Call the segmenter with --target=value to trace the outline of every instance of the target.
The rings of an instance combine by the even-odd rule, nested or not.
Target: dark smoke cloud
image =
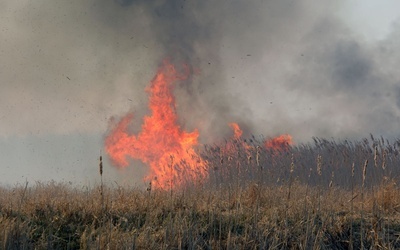
[[[143,91],[165,56],[178,64],[188,63],[200,74],[179,84],[176,93],[181,125],[188,129],[199,128],[204,142],[231,134],[228,123],[237,122],[245,129],[246,135],[254,134],[275,135],[282,133],[290,133],[299,140],[306,140],[314,136],[356,137],[376,133],[388,136],[397,136],[397,125],[400,113],[399,74],[397,68],[399,61],[399,26],[394,26],[392,34],[384,40],[374,43],[368,43],[347,27],[334,13],[341,7],[341,0],[328,3],[314,0],[298,1],[287,0],[277,1],[248,0],[244,1],[180,0],[109,0],[65,1],[38,0],[0,3],[3,38],[0,42],[1,52],[0,73],[4,85],[0,103],[5,116],[1,134],[37,133],[41,130],[57,133],[88,132],[101,133],[106,131],[108,117],[134,110],[138,126],[142,116],[147,113],[147,97]],[[21,113],[25,113],[23,124],[19,123]],[[99,121],[100,125],[94,126],[93,121]]]
[[[373,68],[373,64],[372,59],[368,58],[368,57],[356,42],[352,41],[353,42],[341,43],[337,44],[332,54],[333,66],[332,77],[335,83],[342,86],[346,88],[350,88],[363,87],[368,84],[371,77],[372,72]]]

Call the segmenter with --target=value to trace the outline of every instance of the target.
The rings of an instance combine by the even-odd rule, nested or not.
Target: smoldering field
[[[256,138],[228,140],[224,143],[205,146],[201,154],[210,163],[208,168],[209,178],[201,183],[194,183],[183,188],[166,190],[145,189],[114,185],[75,187],[60,182],[17,185],[13,188],[0,190],[0,219],[1,231],[0,240],[4,249],[32,249],[36,248],[59,249],[92,249],[96,248],[125,249],[308,249],[358,249],[362,248],[390,249],[399,248],[400,210],[400,194],[397,184],[399,180],[400,141],[390,142],[383,139],[372,137],[361,141],[337,141],[315,138],[313,144],[302,144],[280,150],[264,150],[262,141]]]

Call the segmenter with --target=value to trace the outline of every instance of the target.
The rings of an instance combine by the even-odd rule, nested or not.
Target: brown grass
[[[293,182],[290,199],[285,199],[289,187],[279,186],[272,187],[262,186],[254,183],[243,189],[228,189],[212,190],[199,187],[195,189],[175,192],[171,198],[170,192],[154,191],[150,194],[144,191],[119,187],[115,188],[103,187],[105,213],[103,213],[99,189],[79,189],[56,183],[40,184],[26,188],[20,186],[10,189],[0,189],[0,240],[2,249],[180,249],[272,249],[284,247],[294,249],[348,249],[351,241],[354,249],[361,247],[360,236],[361,225],[365,234],[363,245],[368,248],[374,246],[381,248],[400,248],[399,234],[400,224],[399,208],[400,198],[398,188],[391,182],[379,188],[375,198],[366,191],[363,205],[360,195],[352,200],[351,192],[336,188],[324,191]],[[381,216],[377,219],[373,212],[376,200]],[[350,239],[350,227],[354,230],[353,234],[354,239]],[[354,205],[353,210],[350,205],[351,199]],[[360,221],[363,214],[364,221]]]
[[[363,246],[368,249],[400,249],[400,194],[398,186],[400,155],[399,151],[400,142],[390,145],[382,140],[337,143],[316,138],[314,146],[302,145],[280,152],[267,152],[254,140],[248,141],[250,147],[243,148],[243,141],[236,140],[234,154],[228,155],[221,146],[206,147],[202,155],[210,164],[210,177],[207,182],[180,190],[153,190],[150,182],[146,190],[117,186],[112,187],[103,184],[102,165],[100,160],[100,185],[96,187],[78,187],[56,182],[17,185],[12,188],[0,188],[0,249],[359,249]]]

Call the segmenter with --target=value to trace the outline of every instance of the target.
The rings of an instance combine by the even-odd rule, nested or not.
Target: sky
[[[232,132],[227,124],[236,121],[244,130],[244,136],[257,135],[272,137],[284,133],[290,133],[296,142],[308,142],[314,136],[318,137],[357,140],[373,134],[391,139],[399,137],[400,107],[400,73],[397,69],[400,61],[400,2],[393,0],[318,1],[314,0],[293,1],[289,0],[276,1],[244,0],[231,1],[159,0],[85,0],[81,1],[23,0],[18,1],[4,0],[0,2],[0,167],[2,171],[0,185],[15,185],[16,183],[58,181],[81,185],[94,185],[99,181],[98,160],[100,154],[104,154],[103,141],[108,132],[111,118],[117,119],[129,112],[134,112],[136,129],[140,129],[141,118],[148,113],[146,88],[164,59],[168,58],[178,65],[189,64],[198,73],[188,80],[177,84],[175,91],[180,125],[187,130],[199,129],[201,143],[212,143],[230,136]],[[105,182],[140,186],[148,168],[138,162],[126,170],[115,170],[105,156]]]

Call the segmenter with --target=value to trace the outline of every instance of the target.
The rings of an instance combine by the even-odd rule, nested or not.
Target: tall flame
[[[106,151],[116,166],[121,167],[127,167],[129,164],[126,158],[128,156],[134,159],[138,159],[150,166],[150,172],[145,179],[152,182],[153,187],[163,189],[176,188],[187,184],[200,182],[207,177],[206,164],[196,152],[194,148],[198,145],[198,140],[199,134],[197,130],[190,132],[183,131],[177,123],[177,116],[176,112],[175,99],[172,93],[173,89],[173,83],[178,80],[183,80],[187,78],[190,73],[179,74],[173,65],[166,60],[158,71],[151,83],[151,86],[146,90],[149,94],[149,107],[152,115],[144,117],[141,131],[138,135],[128,134],[128,127],[133,118],[133,114],[126,115],[112,130],[105,140]]]
[[[243,132],[240,127],[237,123],[229,123],[229,125],[233,131],[234,133],[234,139],[238,139],[242,136]]]

